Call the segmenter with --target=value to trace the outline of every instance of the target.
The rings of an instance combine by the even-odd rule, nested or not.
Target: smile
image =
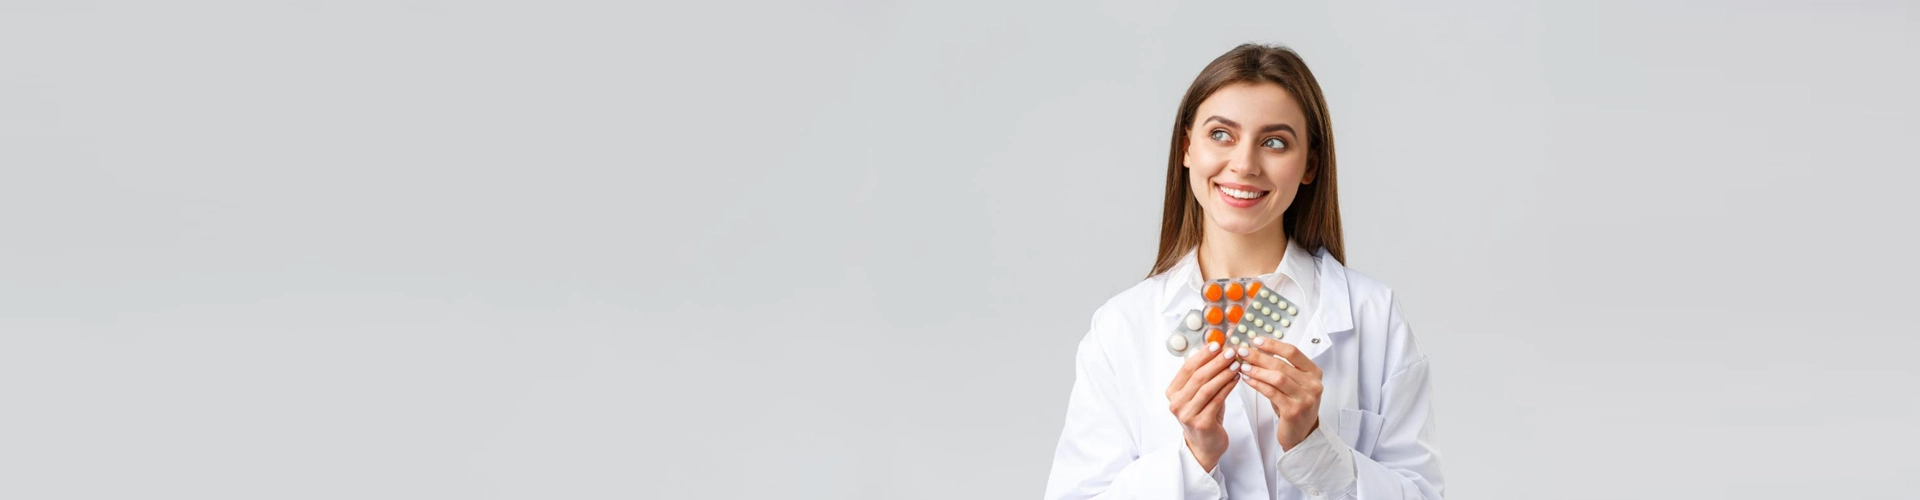
[[[1258,204],[1261,199],[1268,195],[1271,191],[1260,190],[1252,186],[1240,185],[1231,186],[1216,183],[1214,185],[1219,193],[1221,200],[1230,206],[1238,208],[1248,208]]]

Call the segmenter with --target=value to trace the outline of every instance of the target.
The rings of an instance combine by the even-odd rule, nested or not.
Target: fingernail
[[[1239,362],[1235,362],[1229,365],[1229,371],[1238,371],[1241,369],[1241,365]]]
[[[1252,343],[1257,346],[1264,345],[1265,340],[1264,337],[1255,337]]]
[[[1218,351],[1220,344],[1216,342],[1208,342],[1208,352]]]
[[[1233,353],[1231,350],[1227,350],[1222,353],[1222,359],[1233,359]]]
[[[1243,357],[1248,356],[1250,351],[1245,347],[1240,347],[1238,350],[1238,354]]]
[[[1249,370],[1253,367],[1249,364],[1243,364],[1239,367],[1241,371],[1245,372],[1247,371],[1251,371]]]

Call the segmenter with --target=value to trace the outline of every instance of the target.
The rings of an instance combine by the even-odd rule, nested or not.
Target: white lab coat
[[[1231,443],[1211,474],[1198,466],[1185,445],[1180,425],[1170,411],[1164,391],[1183,360],[1166,352],[1164,341],[1186,311],[1204,307],[1196,287],[1201,281],[1196,259],[1192,254],[1168,271],[1150,278],[1112,298],[1096,312],[1076,355],[1076,378],[1045,495],[1046,499],[1117,498],[1282,498],[1439,499],[1444,491],[1438,453],[1433,444],[1428,359],[1418,348],[1391,290],[1384,283],[1350,270],[1322,249],[1315,256],[1291,244],[1280,270],[1260,278],[1271,289],[1311,294],[1312,311],[1284,340],[1298,347],[1324,371],[1318,430],[1284,454],[1276,440],[1277,419],[1267,398],[1240,382],[1226,400],[1222,419]],[[1313,290],[1298,291],[1300,283],[1286,283],[1293,274]]]

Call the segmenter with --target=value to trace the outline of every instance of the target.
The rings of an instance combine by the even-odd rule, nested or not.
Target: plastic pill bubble
[[[1241,300],[1244,296],[1244,291],[1241,284],[1236,282],[1228,285],[1225,291],[1227,299],[1235,301]]]
[[[1221,323],[1223,319],[1221,310],[1217,307],[1209,306],[1206,311],[1206,322],[1210,324],[1217,324]]]
[[[1223,332],[1217,329],[1209,331],[1206,337],[1208,343],[1225,345],[1225,337]]]
[[[1186,329],[1192,331],[1199,331],[1203,326],[1203,320],[1200,314],[1196,311],[1190,311],[1187,315],[1184,321]]]
[[[1240,318],[1244,314],[1240,305],[1231,305],[1228,309],[1225,317],[1230,320],[1234,318]]]
[[[1168,340],[1168,347],[1175,351],[1184,351],[1188,346],[1188,342],[1184,335],[1171,335]]]
[[[1223,292],[1219,284],[1215,283],[1211,283],[1206,285],[1203,291],[1204,297],[1209,301],[1220,301]]]
[[[1266,297],[1262,292],[1262,283],[1255,281],[1247,285],[1246,293],[1250,296],[1255,296]]]

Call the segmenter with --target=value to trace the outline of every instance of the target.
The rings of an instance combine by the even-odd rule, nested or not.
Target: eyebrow
[[[1298,135],[1294,128],[1287,124],[1282,123],[1280,124],[1273,124],[1267,125],[1259,129],[1256,133],[1265,133],[1282,130]],[[1215,115],[1207,118],[1203,123],[1207,121],[1218,121],[1232,128],[1240,128],[1240,124],[1231,120]]]

